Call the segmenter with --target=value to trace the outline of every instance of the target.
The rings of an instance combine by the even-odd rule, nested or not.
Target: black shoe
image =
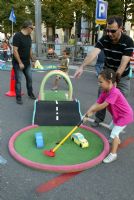
[[[21,97],[17,98],[16,99],[16,103],[22,105],[23,103],[22,99],[21,98]]]
[[[30,98],[34,100],[36,99],[35,95],[32,93],[28,95],[29,97]]]
[[[100,123],[100,122],[95,121],[90,125],[93,127],[98,127]]]

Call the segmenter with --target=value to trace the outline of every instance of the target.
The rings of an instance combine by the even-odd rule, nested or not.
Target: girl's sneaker
[[[110,163],[116,160],[117,158],[117,154],[115,154],[109,153],[109,155],[102,161],[105,163]]]

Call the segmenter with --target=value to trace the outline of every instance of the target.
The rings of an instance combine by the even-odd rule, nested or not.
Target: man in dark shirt
[[[94,49],[90,54],[89,53],[80,67],[75,73],[74,75],[75,79],[76,77],[78,78],[82,75],[84,67],[90,64],[97,56],[100,52],[102,50],[104,50],[105,58],[105,68],[109,68],[113,69],[116,73],[117,86],[125,96],[128,96],[130,89],[130,81],[128,78],[128,76],[130,68],[130,58],[133,51],[134,45],[133,40],[128,36],[122,33],[122,20],[121,18],[117,16],[112,16],[114,17],[109,18],[107,22],[106,31],[107,34],[100,39],[97,43]],[[106,111],[102,110],[97,112],[96,115],[95,124],[94,122],[93,126],[98,126],[100,122],[104,121]]]
[[[31,49],[32,42],[31,37],[30,35],[33,30],[34,27],[33,26],[32,21],[25,21],[22,26],[21,31],[16,33],[13,38],[13,57],[12,62],[15,74],[15,78],[16,82],[15,86],[16,94],[16,103],[20,104],[24,103],[22,102],[21,93],[21,81],[22,73],[24,73],[26,80],[26,84],[28,95],[31,99],[36,99],[35,95],[33,93],[32,82],[32,78],[30,60],[34,63],[34,59],[32,55],[32,47]]]

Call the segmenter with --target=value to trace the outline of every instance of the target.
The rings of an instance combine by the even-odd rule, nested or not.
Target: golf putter
[[[55,157],[55,153],[60,146],[67,140],[78,127],[82,124],[83,120],[86,115],[84,115],[84,116],[80,122],[65,136],[60,142],[60,143],[56,145],[53,149],[47,150],[44,151],[44,154],[50,157]]]

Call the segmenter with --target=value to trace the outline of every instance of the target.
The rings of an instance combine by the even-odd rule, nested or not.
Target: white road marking
[[[59,120],[59,116],[56,116],[56,120]]]

